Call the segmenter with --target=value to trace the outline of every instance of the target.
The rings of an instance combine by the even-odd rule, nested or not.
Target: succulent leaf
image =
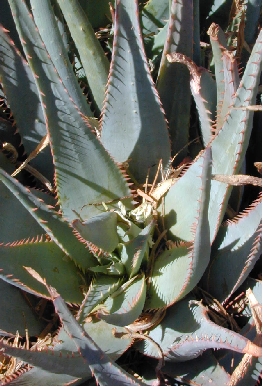
[[[0,239],[0,243],[11,243],[11,242],[25,239],[25,240],[29,239],[30,240],[34,239],[38,236],[43,234],[43,229],[31,215],[28,211],[15,196],[5,185],[1,184],[0,195],[0,212],[1,210],[0,225],[1,232]],[[53,199],[48,195],[43,195],[46,203],[50,205]],[[15,220],[11,217],[7,215],[11,213],[9,212],[12,211],[17,215]],[[10,235],[10,230],[13,232]]]
[[[158,75],[157,89],[159,93],[169,124],[169,129],[172,146],[172,156],[182,150],[176,161],[179,164],[182,159],[187,155],[187,146],[189,134],[188,131],[190,120],[191,92],[189,85],[189,73],[183,64],[171,65],[167,60],[166,55],[172,52],[178,52],[192,58],[193,54],[193,0],[188,0],[180,1],[174,0],[171,3],[169,24]]]
[[[144,385],[120,368],[117,364],[113,363],[109,356],[104,353],[84,330],[80,326],[69,311],[63,299],[58,295],[54,289],[49,287],[50,294],[53,299],[54,304],[66,330],[70,335],[80,355],[74,357],[66,356],[66,353],[59,353],[56,351],[32,351],[19,348],[15,348],[0,341],[0,347],[4,350],[6,354],[17,357],[48,372],[51,369],[57,373],[73,376],[78,379],[84,377],[86,380],[89,375],[88,366],[96,378],[97,382],[103,385]],[[87,367],[83,367],[83,362],[86,363]]]
[[[80,326],[69,311],[64,301],[54,290],[49,288],[51,292],[52,297],[54,297],[53,301],[56,309],[62,321],[65,328],[71,336],[80,354],[88,364],[98,383],[102,385],[111,385],[112,383],[118,385],[142,385],[137,380],[120,368],[117,364],[113,363],[106,353],[104,353],[84,330]]]
[[[129,163],[128,172],[140,183],[144,183],[148,173],[152,182],[156,173],[160,159],[164,170],[166,169],[170,156],[170,146],[166,122],[161,108],[159,99],[151,78],[143,46],[138,18],[138,9],[135,1],[117,1],[116,8],[116,18],[114,28],[113,54],[101,126],[102,132],[101,139],[103,144],[116,161]]]
[[[8,35],[6,30],[1,25],[0,30],[0,80],[9,104],[24,145],[26,152],[30,153],[34,150],[42,138],[46,134],[45,121],[39,98],[37,89],[33,75],[25,60],[16,48],[13,42]],[[52,181],[53,177],[52,159],[49,146],[31,164],[41,172],[47,178]],[[26,107],[28,109],[22,109],[21,100]]]
[[[109,69],[109,63],[103,51],[87,16],[80,5],[77,0],[58,0],[59,7],[60,6],[78,50],[85,73],[94,99],[95,105],[99,111],[101,110],[104,98],[104,92],[107,81]]]
[[[184,174],[179,180],[176,180],[164,197],[164,203],[159,206],[158,211],[164,220],[164,228],[168,230],[168,238],[174,242],[177,241],[191,242],[195,233],[191,228],[200,216],[200,204],[198,200],[209,202],[209,191],[211,175],[210,165],[211,161],[211,151],[208,147],[205,152],[193,162]]]
[[[102,305],[101,311],[97,312],[97,317],[98,317],[111,324],[117,326],[124,326],[128,325],[132,323],[138,318],[142,311],[145,303],[146,293],[146,284],[144,275],[143,276],[135,277],[133,281],[131,280],[121,286],[117,291],[107,298],[105,302]]]
[[[210,41],[213,54],[213,59],[211,65],[213,67],[214,71],[217,81],[217,98],[218,102],[221,98],[221,95],[224,91],[224,87],[223,82],[224,78],[223,69],[223,65],[221,59],[223,51],[228,49],[226,37],[225,33],[219,25],[215,23],[212,23],[209,28],[207,32],[208,36],[210,37]]]
[[[83,243],[78,240],[73,233],[72,227],[51,207],[42,202],[28,190],[13,178],[3,171],[0,170],[0,179],[5,185],[17,198],[22,205],[29,211],[31,215],[38,223],[42,228],[65,254],[75,261],[83,270],[87,270],[90,266],[95,264],[96,260],[88,250]]]
[[[154,265],[150,283],[148,287],[148,296],[145,307],[147,309],[156,308],[160,308],[165,306],[169,306],[180,299],[184,294],[184,290],[187,285],[189,286],[190,278],[191,259],[190,259],[187,246],[180,246],[164,251],[157,259]],[[176,275],[177,280],[173,281]]]
[[[119,242],[117,231],[117,214],[114,212],[106,212],[101,214],[100,214],[93,217],[84,222],[77,219],[72,222],[73,226],[85,241],[90,242],[106,252],[112,252],[117,246]]]
[[[40,369],[40,375],[42,370],[48,372],[52,369],[52,373],[58,374],[61,376],[57,380],[74,380],[83,378],[86,379],[90,377],[90,371],[87,364],[87,366],[83,368],[83,358],[80,354],[74,356],[69,352],[65,352],[63,353],[55,351],[42,351],[38,350],[32,351],[20,348],[13,347],[0,341],[0,348],[3,349],[5,354],[15,357],[32,365]]]
[[[33,72],[36,76],[36,82],[40,91],[40,97],[47,121],[47,127],[56,171],[55,178],[58,197],[63,215],[70,221],[76,220],[76,215],[84,220],[100,212],[99,207],[103,209],[102,202],[110,203],[115,200],[124,200],[126,207],[131,207],[131,200],[127,199],[130,195],[127,184],[121,172],[111,159],[95,135],[89,128],[66,91],[51,61],[40,37],[24,2],[9,0],[22,41],[26,42],[24,48],[27,54],[27,58]]]
[[[168,306],[182,298],[194,288],[201,278],[209,262],[210,256],[209,224],[208,215],[208,210],[211,174],[211,149],[207,148],[203,155],[193,163],[182,178],[171,187],[165,198],[164,209],[166,216],[170,216],[170,212],[174,212],[178,208],[176,215],[172,214],[173,219],[176,218],[177,224],[169,229],[177,239],[178,235],[177,230],[185,222],[184,238],[180,235],[181,238],[190,243],[172,248],[163,252],[157,259],[153,267],[149,290],[150,297],[146,301],[146,308],[156,308]],[[180,190],[184,183],[189,184],[195,184],[195,194],[197,197],[195,200],[196,208],[190,208],[186,209],[186,205],[179,205],[181,199]],[[192,188],[184,190],[190,194],[194,191]],[[169,209],[172,200],[174,204],[173,208]],[[177,281],[173,281],[176,274]],[[196,178],[196,184],[192,180]],[[185,194],[183,200],[187,199]],[[189,176],[194,177],[189,180]],[[179,197],[177,202],[177,192]],[[195,201],[190,201],[187,203],[192,203]],[[169,288],[165,285],[169,283]]]
[[[171,377],[175,378],[175,380],[179,380],[186,384],[193,383],[209,386],[228,385],[229,379],[230,381],[230,376],[218,362],[211,350],[207,350],[202,354],[201,358],[193,359],[190,361],[174,363],[175,362],[167,362],[162,369],[162,373],[163,372]]]
[[[261,230],[262,208],[261,198],[252,203],[241,215],[227,222],[220,227],[212,249],[211,260],[206,272],[202,280],[202,283],[206,290],[221,302],[227,299],[243,282],[249,274],[261,253]],[[217,273],[221,273],[220,277]]]
[[[203,142],[206,147],[211,139],[212,133],[212,124],[215,118],[216,98],[216,85],[214,80],[210,73],[204,68],[197,66],[188,56],[176,52],[171,53],[166,55],[169,62],[178,62],[187,66],[190,73],[190,88],[196,104],[198,110]]]
[[[146,254],[146,259],[148,258],[149,252],[149,242],[151,242],[151,235],[153,231],[154,222],[152,222],[142,230],[137,237],[126,243],[121,245],[120,248],[121,260],[125,266],[127,272],[130,278],[137,274],[141,266],[143,260]]]
[[[222,353],[223,356],[219,359],[221,365],[225,368],[227,372],[232,373],[231,380],[232,385],[255,385],[260,377],[262,366],[262,358],[251,357],[250,355],[243,355],[239,353],[230,354],[227,350]],[[242,314],[246,319],[249,318],[248,322],[243,327],[240,332],[240,333],[248,339],[261,345],[261,334],[257,334],[257,331],[255,321],[253,317],[251,307],[247,305]],[[250,289],[257,302],[257,306],[262,309],[262,282],[251,278],[248,278],[241,286],[239,289],[240,294],[248,289]]]
[[[261,31],[254,47],[234,99],[233,105],[230,109],[222,128],[211,143],[213,158],[212,174],[221,174],[232,175],[238,173],[243,162],[245,153],[248,145],[252,127],[253,111],[245,109],[239,111],[239,107],[245,107],[255,104],[257,92],[257,88],[261,72],[262,51],[261,42]],[[211,240],[213,240],[220,225],[224,215],[231,189],[228,185],[212,180],[211,188],[209,212]],[[222,159],[222,152],[227,156]]]
[[[93,317],[94,318],[87,318],[81,325],[82,327],[96,344],[114,361],[118,359],[123,353],[128,348],[129,348],[132,342],[132,338],[124,336],[126,332],[126,328],[117,327],[107,323],[102,320],[99,320]],[[59,331],[54,341],[53,349],[57,352],[66,351],[79,355],[75,343],[72,339],[68,334],[65,328],[62,326]],[[117,339],[113,333],[113,330],[115,330],[123,336],[121,341],[118,337]]]
[[[66,51],[64,43],[62,39],[54,13],[49,0],[44,0],[40,2],[35,0],[31,0],[31,7],[35,22],[37,26],[42,39],[53,63],[69,94],[82,114],[86,116],[93,116],[89,106],[81,90],[68,57],[68,52]]]
[[[54,242],[48,241],[41,241],[41,237],[40,240],[35,242],[25,241],[18,242],[7,245],[0,245],[0,275],[2,279],[26,291],[42,297],[50,297],[44,286],[37,281],[26,271],[24,267],[32,267],[52,284],[56,285],[67,302],[76,303],[81,303],[83,298],[80,286],[85,284],[81,277],[79,272],[76,266]]]
[[[153,37],[152,50],[152,55],[155,59],[155,55],[158,58],[163,49],[164,44],[166,40],[167,33],[168,27],[168,22],[165,23],[164,27],[157,29],[160,31]],[[146,52],[148,48],[147,45],[147,41],[145,38],[144,42],[145,40]]]
[[[27,328],[29,331],[31,336],[37,336],[43,331],[44,325],[34,314],[32,317],[32,310],[21,293],[17,288],[6,282],[0,279],[0,310],[9,310],[9,313],[1,313],[1,321],[0,336],[10,336],[15,335],[17,331],[22,336]],[[14,314],[16,317],[14,320]],[[10,304],[10,299],[12,301]],[[2,260],[2,254],[1,257]]]
[[[166,359],[175,362],[180,362],[192,359],[198,357],[203,351],[213,348],[224,348],[243,353],[250,353],[254,356],[261,357],[261,348],[256,345],[241,335],[235,332],[219,326],[211,321],[208,317],[206,308],[195,302],[190,300],[191,296],[186,297],[168,309],[164,318],[158,326],[150,331],[149,335],[156,343],[160,345]],[[158,357],[155,346],[146,340],[143,345],[140,345],[140,349],[149,356]]]
[[[123,280],[119,279],[117,281],[116,277],[107,276],[103,275],[99,275],[93,279],[93,280],[83,301],[80,309],[77,316],[77,319],[81,325],[84,320],[89,314],[97,305],[102,303],[105,299],[113,293],[118,290],[118,289],[122,284]]]
[[[169,16],[169,1],[167,0],[149,0],[145,5],[142,10],[142,18],[143,34],[147,36],[153,33],[157,33],[159,28],[162,28]]]
[[[133,339],[125,333],[127,333],[126,328],[121,327],[113,325],[101,320],[92,319],[92,321],[83,324],[83,328],[98,346],[114,361],[118,359],[133,343]],[[114,331],[118,333],[121,337],[121,339],[113,334]]]
[[[237,65],[236,60],[234,57],[228,50],[226,38],[224,33],[220,26],[214,23],[212,23],[208,31],[213,52],[213,56],[215,71],[217,90],[217,112],[216,129],[219,130],[222,126],[229,109],[232,103],[234,95],[237,89],[239,82],[239,78]]]
[[[193,30],[193,59],[196,64],[200,66],[201,62],[201,50],[200,31],[200,10],[201,12],[200,0],[197,0],[193,2],[193,25],[194,23]]]
[[[76,375],[71,375],[64,373],[53,373],[55,368],[51,367],[52,371],[48,370],[45,370],[35,366],[35,367],[28,369],[28,366],[25,370],[20,370],[16,373],[11,376],[7,377],[3,380],[3,385],[18,386],[33,385],[40,386],[44,379],[46,386],[52,386],[57,385],[55,386],[71,385],[78,384],[87,380],[91,378],[91,373],[87,373],[84,378],[76,378]],[[82,358],[79,358],[79,362],[83,364]]]
[[[110,4],[114,5],[114,0],[109,1],[107,0],[91,0],[87,3],[86,0],[78,0],[79,3],[84,11],[88,17],[91,24],[94,29],[103,27],[108,25],[111,14],[110,9]]]
[[[244,37],[246,42],[250,45],[254,43],[257,33],[258,20],[259,21],[262,8],[262,1],[260,0],[248,0],[247,4],[246,15],[246,23],[244,31]]]

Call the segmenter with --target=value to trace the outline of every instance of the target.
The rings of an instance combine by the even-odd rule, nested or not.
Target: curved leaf
[[[165,307],[169,306],[179,300],[184,294],[184,290],[189,283],[190,279],[190,275],[191,259],[190,259],[187,246],[179,246],[169,250],[167,250],[160,254],[154,264],[153,270],[148,288],[148,297],[146,301],[145,309],[151,309]]]
[[[90,242],[98,247],[103,250],[108,252],[112,252],[117,246],[119,242],[117,231],[117,214],[114,212],[106,212],[95,216],[84,222],[82,222],[77,219],[72,222],[73,226],[85,241]]]
[[[102,385],[144,385],[120,368],[117,364],[113,363],[110,357],[98,347],[96,343],[91,338],[80,326],[69,311],[63,299],[58,295],[54,289],[48,287],[56,309],[63,323],[64,327],[73,340],[79,355],[70,356],[69,352],[63,351],[62,353],[57,351],[33,351],[12,347],[0,341],[0,346],[5,352],[5,353],[23,360],[46,371],[53,370],[57,373],[73,376],[77,379],[82,377],[86,378],[89,373],[88,367],[92,371],[98,383]]]
[[[122,284],[123,280],[119,279],[116,279],[116,277],[112,276],[99,275],[94,278],[84,299],[81,306],[77,316],[77,319],[81,324],[89,314],[97,305],[102,303],[105,299],[113,293],[118,290],[118,289]]]
[[[15,287],[4,281],[0,278],[0,310],[8,310],[8,313],[1,313],[0,326],[0,335],[4,336],[15,335],[17,330],[22,337],[24,334],[26,328],[31,336],[37,336],[41,333],[44,328],[44,324],[37,317],[33,312],[31,308],[19,290]],[[2,259],[2,255],[0,259]],[[14,316],[16,317],[14,320]],[[1,268],[1,262],[0,265]]]
[[[168,309],[164,318],[157,327],[150,331],[149,335],[156,343],[160,345],[166,359],[170,361],[184,361],[196,358],[202,354],[205,350],[214,348],[218,349],[223,348],[242,353],[249,353],[257,357],[261,356],[261,348],[257,346],[241,335],[235,332],[222,327],[212,322],[208,317],[206,308],[195,302],[190,301],[191,297],[190,295]],[[158,354],[154,345],[149,341],[145,341],[143,345],[140,344],[140,349],[149,356],[158,357]]]
[[[83,67],[85,71],[89,86],[91,90],[97,108],[100,112],[103,104],[105,87],[107,83],[108,75],[110,65],[98,40],[91,25],[89,20],[77,0],[58,0],[59,5],[67,22],[69,28],[79,53]]]
[[[102,201],[114,205],[119,200],[123,200],[127,208],[131,208],[130,192],[127,184],[121,172],[107,153],[93,132],[88,128],[87,124],[65,89],[50,59],[31,17],[24,2],[17,2],[13,0],[9,0],[21,39],[25,42],[24,47],[31,68],[36,77],[36,82],[40,91],[40,96],[45,115],[56,172],[55,179],[59,203],[63,214],[69,221],[73,221],[77,217],[85,220],[103,210]]]
[[[90,322],[83,323],[83,328],[93,340],[101,349],[104,352],[114,361],[118,359],[133,343],[133,339],[127,335],[124,336],[127,332],[125,328],[113,325],[106,322],[102,320],[97,320],[95,319]],[[113,330],[121,336],[121,339],[113,334]]]
[[[211,149],[207,147],[207,150],[197,157],[184,174],[184,175],[175,181],[175,182],[164,197],[164,203],[159,206],[158,211],[164,220],[164,228],[168,230],[168,238],[175,242],[175,241],[191,242],[194,238],[195,232],[192,228],[200,216],[206,216],[205,213],[200,214],[201,208],[199,200],[201,200],[205,206],[209,201],[209,197],[211,173]],[[202,208],[203,212],[206,208]]]
[[[183,64],[187,66],[190,73],[190,85],[191,91],[195,101],[197,107],[202,135],[203,142],[205,146],[208,144],[211,139],[212,135],[212,125],[215,118],[216,104],[216,84],[210,73],[205,68],[199,67],[188,57],[180,53],[175,52],[166,55],[169,62],[177,62]]]
[[[145,5],[142,10],[142,18],[143,34],[147,36],[148,35],[154,33],[152,32],[157,33],[159,28],[162,28],[169,16],[169,1],[167,0],[149,0]]]
[[[132,323],[138,318],[142,311],[144,306],[146,295],[146,285],[144,275],[137,278],[135,277],[130,285],[129,282],[125,283],[103,303],[101,310],[97,313],[97,317],[98,317],[111,324],[122,327],[128,325]]]
[[[9,243],[20,240],[25,239],[34,239],[39,236],[43,234],[43,229],[31,215],[29,211],[25,208],[13,193],[3,184],[1,184],[0,195],[0,210],[1,214],[0,219],[0,228],[1,232],[0,237],[0,243]],[[47,204],[51,204],[49,201],[50,198],[47,194],[45,198]],[[15,219],[10,215],[11,213],[15,214]],[[9,231],[12,230],[12,233]]]
[[[237,91],[233,100],[233,105],[230,109],[222,128],[216,136],[211,142],[213,157],[213,161],[212,174],[221,174],[232,175],[238,173],[244,160],[245,155],[248,145],[251,133],[253,120],[253,111],[245,108],[250,105],[254,105],[256,101],[257,89],[261,73],[262,51],[262,35],[260,31],[256,44],[253,49]],[[211,241],[213,241],[215,236],[224,216],[228,201],[231,191],[231,187],[224,183],[213,180],[211,186],[209,210],[210,227]],[[225,157],[221,157],[223,153]]]
[[[138,381],[119,367],[116,363],[113,363],[110,357],[98,347],[96,343],[91,338],[80,326],[69,311],[63,300],[54,290],[49,288],[56,309],[61,319],[66,330],[72,337],[77,349],[80,354],[88,364],[98,383],[102,385],[143,385]]]
[[[212,249],[211,260],[206,272],[202,280],[206,290],[221,302],[225,300],[240,286],[249,274],[261,253],[261,230],[262,208],[261,198],[253,203],[253,204],[237,217],[226,223],[220,227]]]
[[[239,84],[239,78],[238,71],[237,62],[233,55],[227,49],[227,43],[225,35],[221,28],[216,24],[212,23],[208,31],[213,52],[214,60],[216,81],[217,91],[217,112],[216,129],[220,130],[224,122],[225,118],[232,103],[234,95],[236,91]]]
[[[83,297],[81,287],[84,283],[76,266],[54,242],[36,242],[23,241],[4,246],[0,244],[0,274],[1,278],[8,282],[29,292],[46,298],[49,295],[45,287],[37,281],[26,271],[24,267],[31,267],[35,270],[50,283],[57,287],[67,302],[76,303],[82,303]]]
[[[44,370],[39,367],[34,367],[30,369],[20,370],[17,372],[6,378],[2,381],[5,385],[16,386],[21,386],[30,385],[41,386],[44,380],[45,386],[57,386],[74,385],[77,380],[77,384],[82,383],[91,378],[91,373],[87,368],[85,377],[76,378],[77,372],[73,375],[66,374],[66,370],[64,374],[60,373],[60,374],[54,372],[56,365],[48,370]],[[83,361],[81,357],[76,361],[82,365]]]
[[[36,0],[30,0],[32,12],[41,37],[47,49],[53,63],[69,94],[82,114],[86,116],[93,116],[89,106],[85,98],[75,75],[62,39],[54,13],[49,0],[43,0],[40,2]]]
[[[176,363],[172,362],[167,362],[162,369],[162,372],[169,375],[169,376],[181,381],[186,385],[190,385],[194,383],[198,385],[209,386],[229,385],[230,376],[225,370],[218,362],[211,350],[207,350],[204,354],[203,352],[201,359],[197,358],[189,361],[180,362]],[[231,354],[232,357],[232,351]]]
[[[72,259],[74,260],[76,264],[86,271],[92,265],[96,264],[96,260],[88,250],[85,245],[78,240],[73,233],[73,230],[69,224],[56,212],[52,206],[49,206],[35,196],[27,189],[18,182],[16,180],[0,169],[0,179],[11,192],[16,196],[18,201],[29,211],[31,215],[62,251]]]
[[[144,257],[148,258],[149,252],[149,243],[151,240],[151,234],[153,233],[153,229],[154,223],[152,222],[142,230],[137,237],[128,242],[124,244],[120,247],[121,252],[120,253],[122,262],[125,266],[127,272],[130,278],[137,274],[141,266]]]
[[[166,195],[164,207],[165,211],[169,216],[171,211],[173,217],[177,222],[175,226],[170,228],[170,232],[177,236],[177,230],[180,229],[180,236],[184,234],[190,243],[181,246],[177,246],[169,250],[163,252],[156,260],[153,267],[151,280],[149,286],[149,296],[146,302],[146,308],[158,308],[169,305],[179,300],[191,291],[197,284],[201,278],[210,260],[210,246],[209,229],[208,210],[211,175],[211,149],[207,148],[200,158],[195,161],[184,175],[170,190]],[[187,209],[187,204],[182,204],[182,200],[186,200],[187,195],[181,195],[182,191],[192,195],[192,190],[196,196],[194,204],[195,208],[188,202],[190,208]],[[184,185],[190,184],[194,188],[181,190]],[[183,225],[187,226],[188,222],[188,229],[183,230]],[[174,210],[170,205],[174,202]],[[170,213],[166,210],[170,207]]]
[[[88,366],[81,355],[77,354],[72,355],[72,353],[64,351],[64,353],[53,351],[32,351],[20,348],[13,347],[0,341],[0,348],[3,349],[5,354],[22,360],[36,367],[35,373],[39,368],[39,376],[44,370],[43,376],[46,376],[51,369],[53,374],[55,374],[54,381],[62,382],[63,381],[70,381],[84,378],[85,380],[90,377],[90,371]],[[29,372],[30,383],[33,383]],[[12,384],[16,386],[16,378]],[[26,373],[25,377],[20,380],[22,381],[26,379]]]
[[[136,1],[124,0],[116,3],[116,19],[114,29],[113,55],[105,103],[103,109],[101,140],[103,144],[116,161],[129,163],[129,171],[139,183],[144,183],[148,173],[152,182],[161,159],[164,170],[168,165],[170,154],[170,147],[166,122],[149,70],[143,46],[139,24],[137,6]]]
[[[247,4],[246,5],[246,23],[244,32],[244,36],[245,40],[249,45],[254,43],[257,32],[258,24],[259,21],[261,16],[262,2],[261,0],[248,0]]]
[[[187,145],[189,136],[191,93],[189,83],[189,73],[185,66],[181,64],[171,65],[167,60],[166,55],[172,52],[179,52],[192,58],[193,54],[193,0],[173,0],[171,4],[169,24],[158,75],[157,87],[169,124],[169,130],[172,146],[172,156],[182,150],[175,161],[179,164],[187,154]]]
[[[13,115],[25,149],[28,154],[32,152],[37,146],[41,140],[46,134],[45,121],[37,89],[33,75],[25,60],[15,47],[13,42],[8,35],[6,30],[0,25],[0,77],[2,85]],[[50,147],[46,147],[39,155],[36,159],[32,160],[31,165],[35,168],[51,181],[53,180],[53,166]]]

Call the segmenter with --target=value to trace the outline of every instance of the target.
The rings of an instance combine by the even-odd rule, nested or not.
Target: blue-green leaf
[[[262,208],[261,197],[242,213],[232,220],[227,222],[220,227],[212,248],[211,259],[209,266],[202,280],[202,284],[205,285],[206,290],[221,302],[227,298],[240,286],[249,274],[255,264],[261,253],[261,230]]]
[[[170,305],[179,300],[191,291],[197,284],[201,278],[209,262],[210,256],[210,247],[209,228],[208,211],[210,187],[211,175],[211,149],[207,148],[205,152],[191,166],[182,178],[172,187],[166,196],[164,205],[166,216],[171,218],[166,222],[165,227],[173,220],[177,220],[175,226],[170,228],[171,234],[175,240],[179,234],[181,238],[188,242],[165,251],[157,257],[153,267],[152,274],[148,290],[149,296],[146,301],[146,308],[158,308]],[[195,206],[191,206],[191,202],[183,203],[187,195],[180,193],[185,192],[191,195],[195,188]],[[191,185],[191,188],[186,188],[187,184]],[[184,190],[180,189],[186,184]]]
[[[16,123],[18,131],[21,137],[25,150],[29,155],[37,146],[41,140],[46,134],[45,120],[42,109],[37,89],[33,75],[25,60],[15,47],[13,42],[8,35],[5,29],[1,25],[0,30],[0,78],[3,89],[6,96]],[[46,147],[39,155],[36,159],[32,160],[31,165],[35,168],[51,181],[53,180],[53,168],[50,147]]]
[[[24,48],[27,58],[32,70],[35,75],[40,97],[45,114],[47,127],[56,171],[55,179],[59,203],[63,214],[69,221],[76,219],[76,214],[79,219],[86,219],[100,212],[99,208],[103,209],[102,202],[108,203],[113,201],[113,206],[119,200],[124,200],[126,206],[131,208],[131,199],[125,199],[130,193],[128,186],[121,172],[105,150],[95,135],[90,129],[65,89],[45,48],[31,16],[24,2],[9,0],[21,39],[25,43]]]
[[[116,19],[114,29],[113,55],[102,119],[102,134],[101,139],[103,144],[116,161],[129,163],[128,171],[140,183],[144,183],[149,172],[151,182],[156,173],[160,160],[162,160],[163,169],[167,168],[170,155],[170,147],[166,123],[159,99],[151,78],[143,46],[139,24],[137,6],[135,1],[123,0],[116,3]]]

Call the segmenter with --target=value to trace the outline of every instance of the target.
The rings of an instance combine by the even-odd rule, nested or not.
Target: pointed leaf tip
[[[138,6],[136,1],[124,0],[116,3],[116,16],[113,47],[112,60],[101,125],[101,142],[117,162],[122,163],[129,160],[129,171],[139,183],[144,183],[147,176],[152,180],[157,172],[159,161],[162,160],[164,171],[168,166],[171,153],[167,125],[162,107],[150,73],[143,45],[138,17]]]
[[[27,270],[29,274],[33,276],[34,278],[45,286],[47,286],[46,279],[41,277],[33,268],[29,267],[23,266],[25,270]]]

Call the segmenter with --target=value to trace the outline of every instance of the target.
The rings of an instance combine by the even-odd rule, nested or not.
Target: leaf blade
[[[167,167],[170,155],[170,147],[166,122],[148,67],[144,51],[138,19],[137,3],[125,0],[117,2],[114,40],[113,47],[114,47],[109,79],[101,126],[102,132],[101,139],[103,144],[115,160],[119,162],[128,162],[131,175],[140,183],[144,183],[149,169],[150,180],[153,180],[160,160],[162,160],[163,170]]]

